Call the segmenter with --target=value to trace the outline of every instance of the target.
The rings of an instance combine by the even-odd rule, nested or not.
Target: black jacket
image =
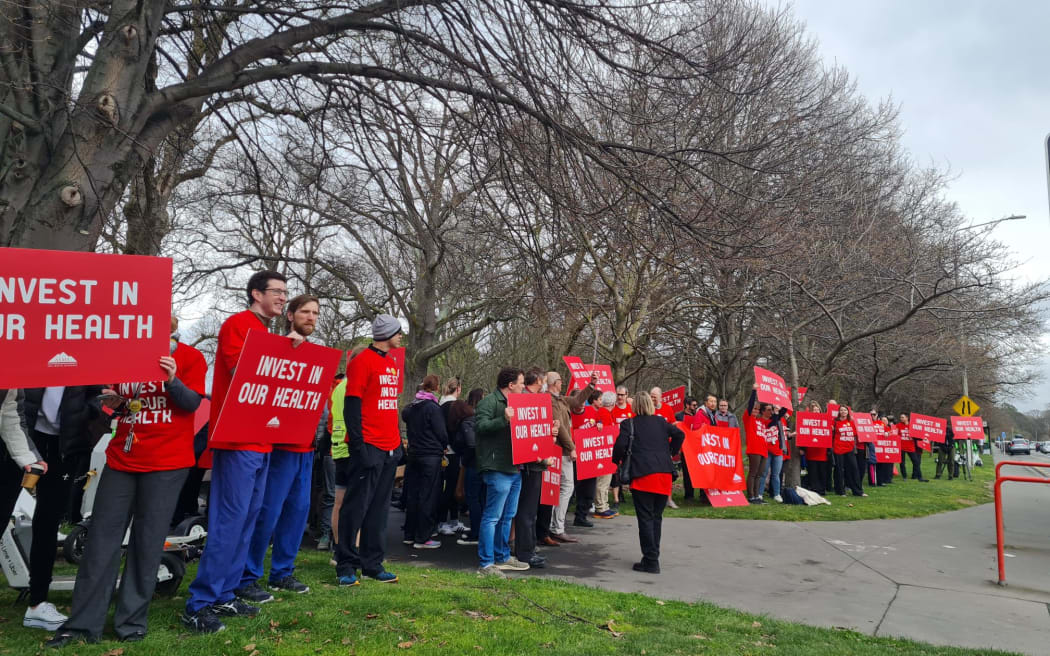
[[[448,438],[445,419],[441,408],[436,401],[428,399],[418,399],[403,409],[401,415],[406,425],[409,457],[442,456],[448,444]]]
[[[671,457],[679,452],[685,439],[684,433],[676,426],[657,416],[638,416],[624,421],[620,425],[620,431],[613,450],[613,462],[619,466],[626,455],[632,424],[634,429],[631,464],[631,478],[636,479],[654,473],[674,473],[674,465]]]
[[[475,424],[475,417],[472,415],[463,419],[457,428],[455,440],[453,440],[455,450],[460,457],[462,465],[468,467],[476,467],[476,447]]]
[[[86,453],[91,451],[100,436],[108,430],[108,423],[103,414],[97,397],[101,394],[102,386],[74,386],[65,388],[59,408],[59,452],[64,456]],[[45,388],[31,388],[25,390],[25,413],[26,425],[33,430],[41,410]]]

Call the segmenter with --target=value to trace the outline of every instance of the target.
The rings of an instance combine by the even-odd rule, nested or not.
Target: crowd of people
[[[305,595],[310,589],[295,576],[295,563],[307,526],[313,487],[319,485],[317,549],[331,550],[338,586],[398,582],[398,576],[384,568],[391,503],[404,510],[403,543],[413,549],[442,549],[441,535],[456,536],[456,545],[476,548],[479,573],[494,576],[546,567],[547,555],[579,542],[594,520],[613,520],[629,495],[637,518],[641,559],[632,567],[639,572],[659,573],[661,522],[676,480],[681,475],[685,499],[703,498],[704,490],[695,490],[680,454],[687,427],[719,426],[743,429],[747,463],[746,492],[749,503],[785,502],[782,472],[794,438],[785,409],[758,401],[754,391],[739,419],[726,399],[688,397],[678,414],[665,404],[660,387],[633,397],[624,385],[602,393],[595,373],[584,387],[569,392],[558,370],[501,368],[490,393],[478,387],[464,396],[460,381],[429,375],[419,382],[413,400],[399,409],[397,400],[406,382],[390,353],[401,346],[402,326],[394,316],[378,315],[372,323],[372,342],[351,352],[344,375],[338,375],[315,435],[279,444],[213,435],[205,452],[194,446],[193,417],[205,396],[206,360],[198,350],[180,341],[174,319],[170,352],[157,361],[163,378],[155,383],[0,391],[4,468],[43,472],[36,490],[29,602],[23,624],[56,631],[48,646],[99,641],[115,589],[114,631],[121,641],[143,640],[162,547],[180,496],[173,494],[193,471],[211,467],[207,542],[180,621],[200,634],[221,631],[230,618],[255,615],[279,591]],[[275,319],[284,315],[293,345],[309,339],[317,324],[321,301],[307,294],[289,299],[286,278],[273,270],[254,273],[246,287],[247,309],[229,317],[219,330],[211,393],[210,424],[215,425],[248,333],[270,330]],[[116,422],[96,496],[91,536],[79,567],[69,617],[47,601],[59,524],[68,507],[72,487],[97,436],[97,422],[109,422],[104,406]],[[842,405],[834,415],[832,448],[803,448],[803,486],[817,494],[862,495],[865,472],[870,486],[892,484],[895,465],[876,462],[872,445],[860,443],[851,410]],[[513,464],[510,394],[544,394],[550,396],[553,434],[560,456]],[[579,481],[574,430],[618,425],[613,454],[618,472]],[[906,414],[894,421],[871,413],[883,431],[899,433],[914,479],[922,482],[922,449],[909,436]],[[18,477],[4,475],[0,489],[0,516],[9,517],[19,491]],[[560,463],[561,478],[555,503],[540,502],[545,470]],[[123,534],[131,526],[124,571],[117,588]],[[264,558],[272,544],[270,572],[264,571]],[[806,410],[822,413],[820,403],[809,401]],[[900,476],[907,477],[907,462],[900,462]]]

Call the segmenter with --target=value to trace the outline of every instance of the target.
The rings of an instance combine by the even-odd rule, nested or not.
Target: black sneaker
[[[291,575],[289,575],[277,581],[271,581],[269,584],[270,588],[274,590],[282,590],[303,594],[309,592],[309,587],[304,584]]]
[[[250,605],[240,599],[235,597],[234,599],[228,602],[214,604],[211,608],[216,615],[223,616],[242,616],[253,617],[257,615],[260,611],[259,607]]]
[[[88,644],[94,644],[99,642],[100,638],[91,634],[87,631],[68,629],[60,629],[50,640],[46,641],[45,646],[51,648],[61,648],[71,643],[78,642],[82,642]]]
[[[273,600],[274,596],[265,590],[256,581],[234,590],[234,595],[238,598],[254,604],[264,604]]]
[[[586,519],[578,519],[574,519],[573,526],[580,527],[588,527],[586,528],[594,527],[594,524],[590,521]]]
[[[227,628],[209,606],[195,613],[184,612],[180,619],[183,625],[192,630],[198,633],[214,633],[223,631]]]

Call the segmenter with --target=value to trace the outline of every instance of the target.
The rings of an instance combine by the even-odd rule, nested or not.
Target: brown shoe
[[[555,540],[562,543],[577,543],[580,541],[575,538],[564,533],[550,535]]]
[[[548,535],[541,540],[540,543],[547,546],[556,547],[560,547],[560,543]]]

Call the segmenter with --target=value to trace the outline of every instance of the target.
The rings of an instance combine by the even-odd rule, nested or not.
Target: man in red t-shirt
[[[147,632],[147,616],[165,541],[180,489],[195,461],[193,442],[194,414],[205,393],[206,360],[198,350],[172,337],[169,353],[159,358],[159,381],[118,384],[115,390],[106,390],[102,398],[106,406],[116,410],[117,429],[106,450],[106,464],[100,476],[91,522],[91,534],[77,572],[71,614],[46,646],[57,648],[77,640],[97,641],[105,626],[111,597],[117,592],[114,632],[121,640],[140,640]],[[133,525],[121,585],[117,588],[118,567],[122,542],[129,520]],[[174,336],[178,323],[173,316],[170,328]]]
[[[663,418],[670,424],[674,424],[676,421],[675,415],[669,406],[662,402],[662,389],[659,387],[653,387],[650,392],[650,396],[653,401],[655,410],[654,414]]]
[[[268,583],[270,588],[304,594],[310,589],[293,576],[294,566],[309,515],[314,453],[314,431],[301,435],[289,435],[290,443],[274,444],[268,467],[267,480],[262,504],[249,545],[248,556],[240,584],[235,594],[248,602],[263,603],[273,600],[272,594],[263,589],[258,582],[264,571],[264,558],[272,537],[273,545]],[[308,338],[315,330],[319,314],[319,299],[314,295],[302,294],[290,300],[284,310],[293,332]]]
[[[220,616],[255,616],[259,609],[242,601],[233,592],[239,587],[248,554],[248,544],[262,504],[272,446],[268,443],[229,441],[228,436],[211,433],[208,444],[212,452],[212,476],[209,497],[208,541],[194,581],[190,584],[186,610],[181,619],[183,624],[196,632],[211,633],[225,629]],[[251,275],[246,288],[249,308],[228,318],[220,328],[215,358],[209,426],[215,427],[248,333],[254,330],[269,331],[271,319],[281,315],[288,295],[286,277],[275,271],[264,270]],[[288,336],[297,344],[302,342],[302,336],[292,331]]]
[[[373,343],[348,364],[344,415],[350,454],[348,483],[339,517],[339,538],[335,553],[338,583],[342,586],[358,586],[357,570],[379,582],[397,582],[397,576],[383,569],[387,520],[397,465],[402,456],[401,438],[399,426],[398,399],[404,374],[389,352],[400,347],[402,326],[394,316],[383,314],[376,317],[372,323]]]

